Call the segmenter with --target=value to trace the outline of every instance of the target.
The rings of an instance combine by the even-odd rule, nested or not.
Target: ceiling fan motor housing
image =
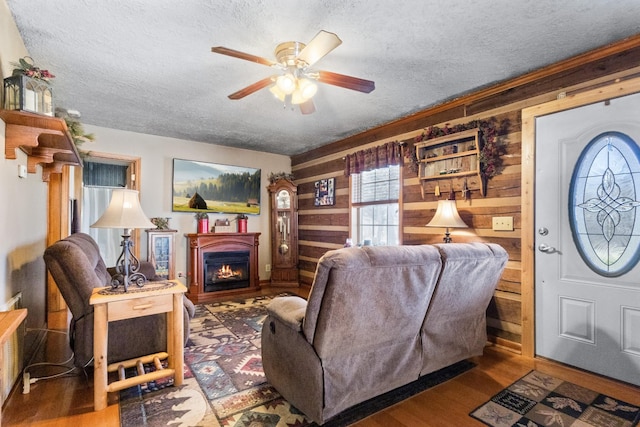
[[[278,62],[283,66],[287,68],[292,67],[297,67],[302,68],[308,65],[302,61],[296,59],[300,53],[306,46],[304,43],[293,41],[288,42],[284,42],[277,45],[275,51],[275,55]],[[298,65],[298,62],[302,62],[302,64]]]

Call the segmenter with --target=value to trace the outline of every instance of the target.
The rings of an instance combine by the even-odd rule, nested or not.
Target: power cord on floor
[[[69,374],[75,371],[78,368],[66,366],[68,363],[72,361],[74,357],[74,353],[73,352],[67,361],[57,363],[53,362],[40,362],[31,364],[25,367],[23,371],[23,394],[28,394],[30,391],[30,385],[36,383],[37,381],[58,378]],[[31,378],[30,373],[27,371],[31,368],[37,366],[49,366],[64,367],[68,369],[60,373],[42,377]],[[68,335],[67,332],[52,329],[36,328],[28,328],[27,331],[41,331],[57,333]]]

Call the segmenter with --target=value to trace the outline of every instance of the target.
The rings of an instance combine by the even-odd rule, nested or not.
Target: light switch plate
[[[513,231],[513,217],[492,217],[492,229],[495,231]]]
[[[22,178],[26,178],[27,176],[27,167],[24,165],[18,165],[18,177]]]

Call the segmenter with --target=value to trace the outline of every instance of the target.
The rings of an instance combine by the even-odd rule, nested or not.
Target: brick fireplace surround
[[[196,234],[187,234],[188,244],[188,288],[187,297],[196,304],[210,302],[222,296],[226,296],[260,289],[259,278],[258,247],[260,233],[198,233]],[[204,262],[204,257],[206,253],[236,252],[249,251],[249,286],[238,289],[220,290],[205,292]]]

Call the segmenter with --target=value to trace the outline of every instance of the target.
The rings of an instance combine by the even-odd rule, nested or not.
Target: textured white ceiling
[[[156,135],[252,149],[288,155],[297,154],[396,119],[495,82],[501,81],[640,32],[640,0],[494,0],[490,1],[440,0],[391,1],[377,0],[182,0],[7,0],[28,50],[38,65],[55,73],[54,92],[57,106],[81,111],[83,123]],[[286,108],[265,89],[236,101],[227,99],[227,95],[274,73],[263,65],[212,53],[210,47],[220,45],[274,60],[274,46],[285,41],[308,42],[321,29],[336,33],[344,43],[316,64],[315,68],[376,81],[376,90],[367,94],[322,84],[314,100],[317,112],[307,116]]]

